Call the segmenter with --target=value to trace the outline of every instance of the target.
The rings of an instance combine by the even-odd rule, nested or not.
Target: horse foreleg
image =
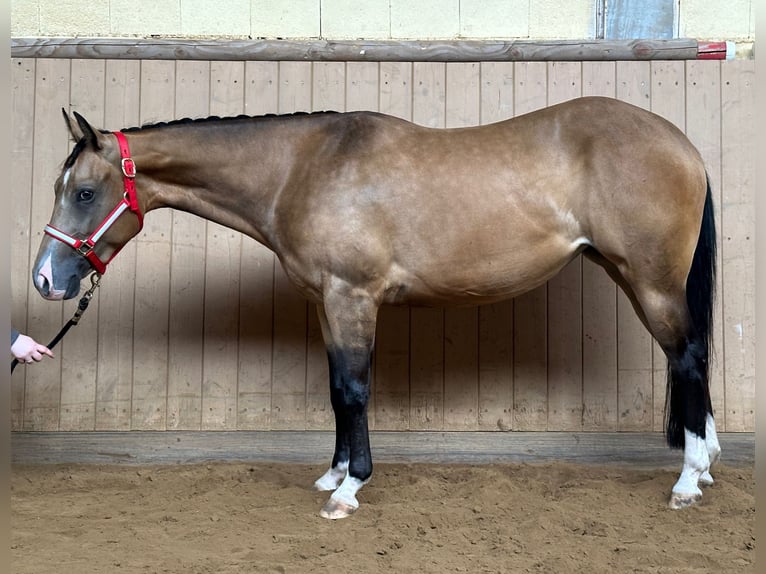
[[[367,412],[370,388],[370,365],[377,307],[369,298],[345,296],[342,291],[325,295],[324,308],[319,312],[323,335],[326,343],[330,368],[330,394],[336,422],[336,445],[331,467],[314,485],[321,490],[335,490],[320,512],[321,516],[331,519],[343,518],[355,512],[359,506],[356,494],[372,475],[372,462],[369,443]]]
[[[336,437],[334,452],[330,467],[314,484],[314,488],[319,491],[331,491],[337,489],[347,475],[349,456],[349,449],[346,417],[342,408],[341,384],[340,373],[337,367],[335,350],[329,345],[327,349],[330,383],[331,404],[334,412]],[[327,320],[322,307],[320,305],[317,309],[324,340],[330,340],[329,328],[327,324]]]

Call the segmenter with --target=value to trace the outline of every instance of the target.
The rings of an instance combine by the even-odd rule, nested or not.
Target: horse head
[[[127,141],[121,133],[102,132],[94,129],[82,116],[74,111],[74,120],[62,109],[66,123],[75,145],[55,183],[55,202],[52,216],[43,237],[33,269],[33,284],[44,298],[54,300],[73,298],[79,294],[81,280],[92,271],[103,273],[107,264],[127,242],[139,232],[142,226],[142,216],[135,193],[135,167],[129,153]],[[132,211],[137,217],[121,216],[126,211]]]

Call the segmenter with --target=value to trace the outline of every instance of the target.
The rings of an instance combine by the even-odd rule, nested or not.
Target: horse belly
[[[403,265],[393,265],[388,283],[391,287],[386,292],[385,302],[391,304],[408,304],[441,306],[482,304],[515,297],[531,290],[543,284],[555,275],[589,243],[585,238],[565,239],[557,235],[523,248],[500,250],[467,250],[456,256],[423,260],[418,263],[411,258]]]

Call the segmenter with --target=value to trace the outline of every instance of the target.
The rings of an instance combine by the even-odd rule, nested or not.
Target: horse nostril
[[[51,286],[49,280],[42,273],[38,273],[37,280],[36,284],[38,289],[43,296],[49,296]]]

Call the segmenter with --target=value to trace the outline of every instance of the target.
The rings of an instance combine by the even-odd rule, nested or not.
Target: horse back
[[[339,276],[352,283],[369,284],[383,302],[451,303],[482,302],[518,295],[548,280],[581,250],[591,245],[613,255],[625,250],[628,236],[646,236],[649,226],[696,218],[704,199],[704,170],[696,150],[678,128],[656,115],[626,103],[606,98],[581,98],[491,125],[452,129],[432,129],[379,113],[358,112],[327,117],[316,153],[306,159],[284,206],[282,228],[286,238],[283,261],[296,282],[320,299],[323,277]]]

